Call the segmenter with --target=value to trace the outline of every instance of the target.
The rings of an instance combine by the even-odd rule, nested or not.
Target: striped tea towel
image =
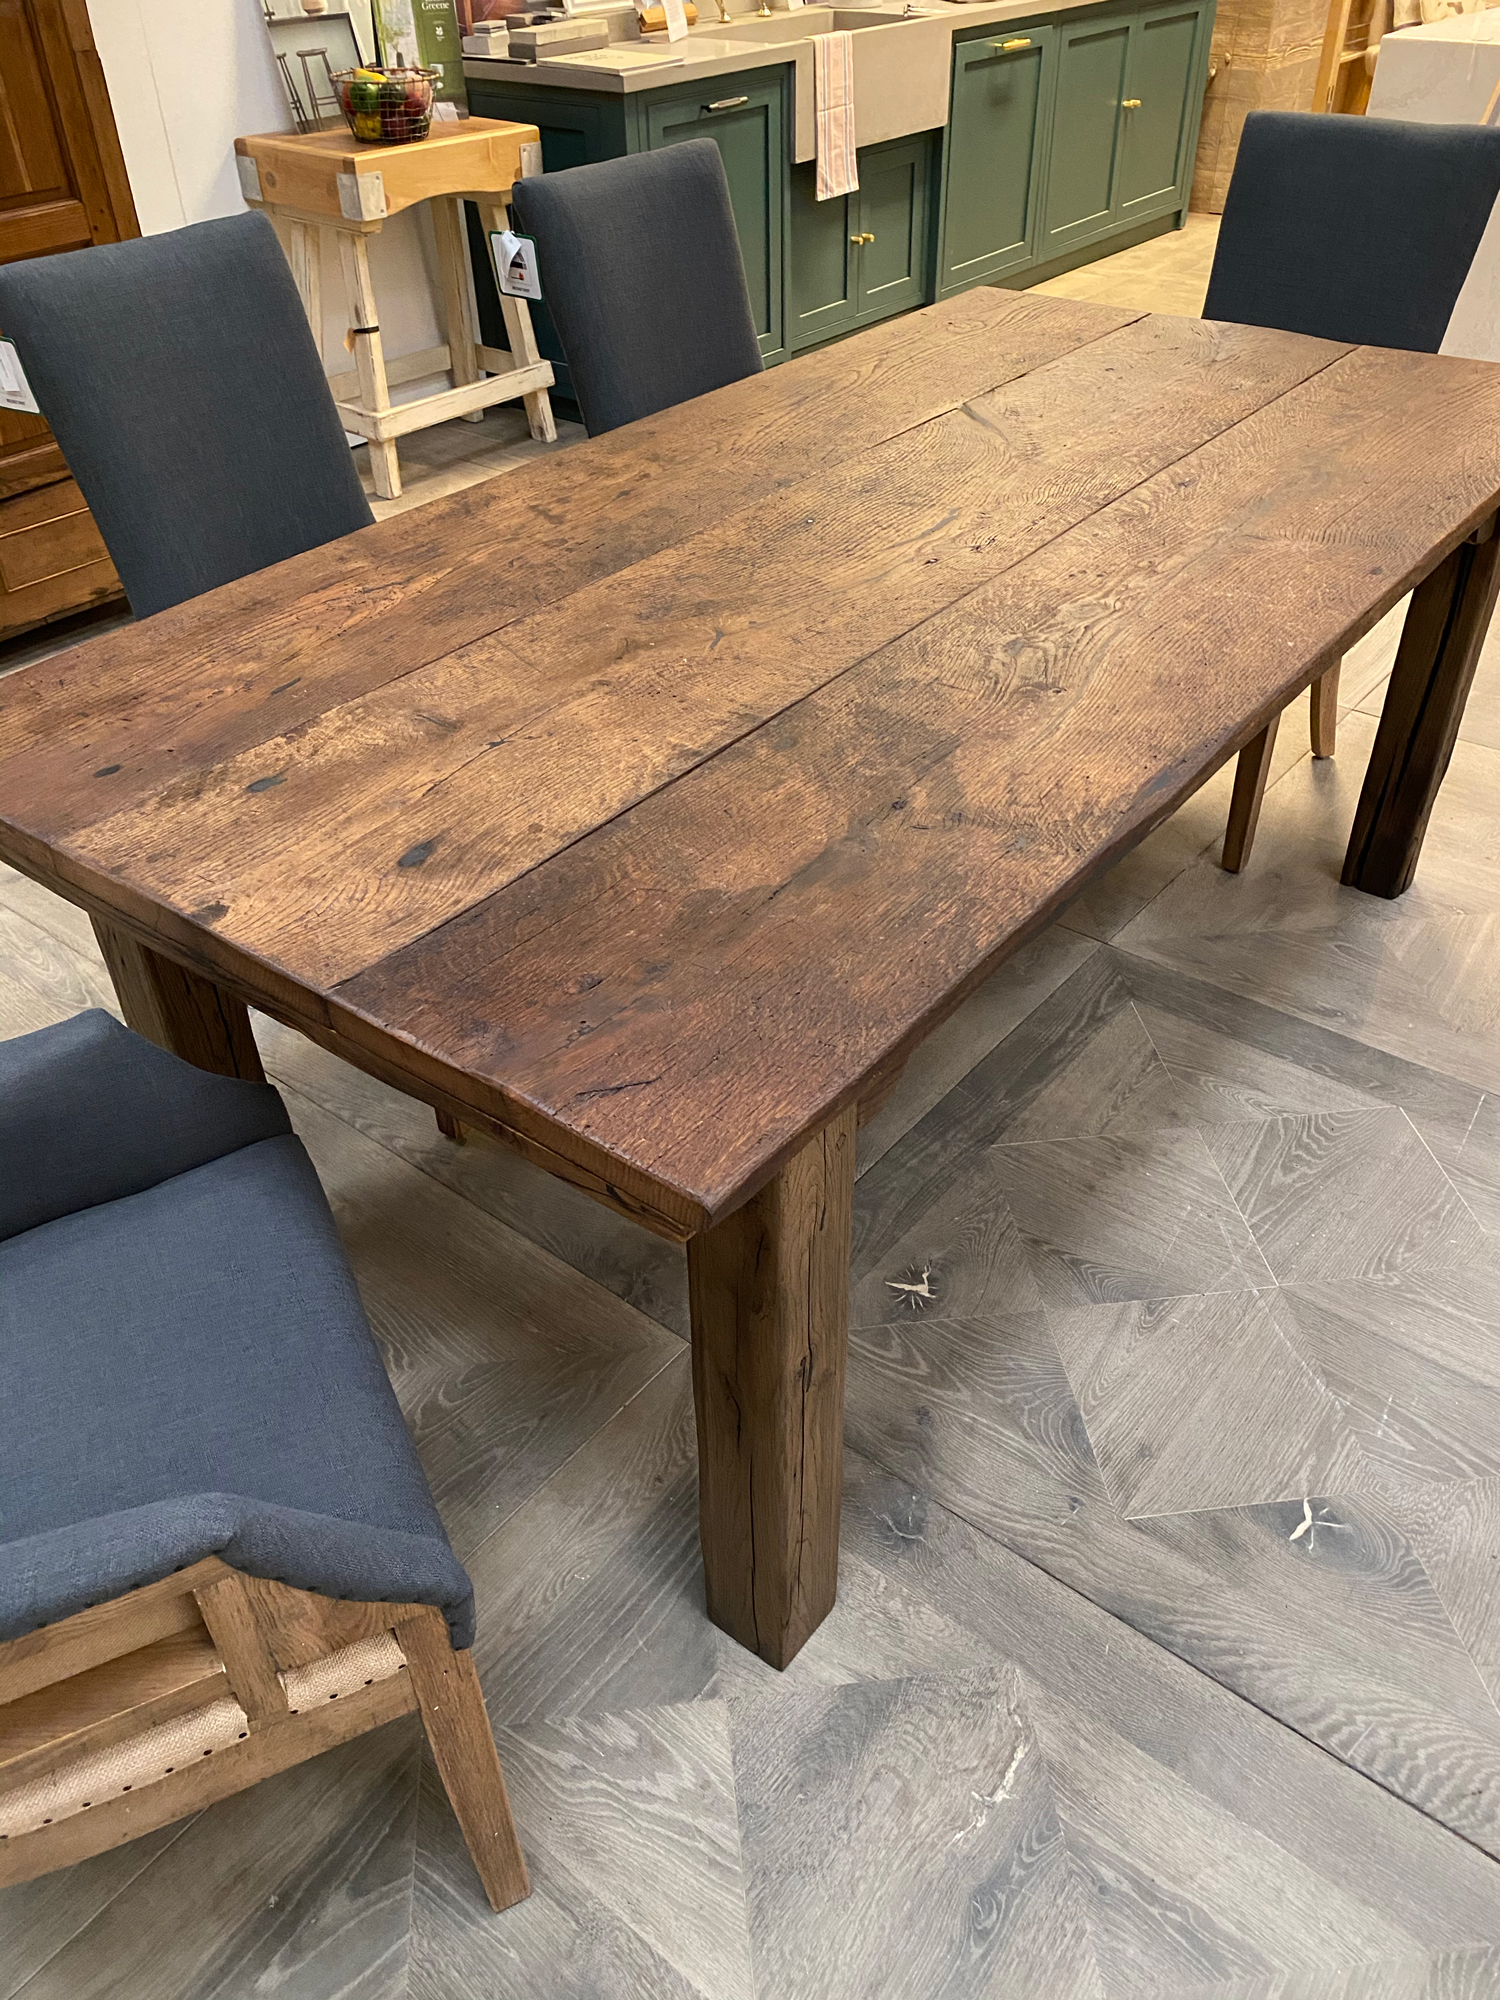
[[[853,92],[853,32],[845,31],[813,36],[816,153],[816,198],[821,201],[858,190]]]

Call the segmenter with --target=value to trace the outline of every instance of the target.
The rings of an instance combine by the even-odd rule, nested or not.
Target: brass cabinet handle
[[[748,102],[748,95],[741,95],[706,104],[703,109],[709,112],[719,112],[724,111],[742,106]]]
[[[1138,98],[1122,99],[1122,108],[1129,109],[1136,109],[1141,108],[1142,101]]]
[[[850,240],[851,244],[858,245],[873,243],[875,237],[873,232],[864,232],[851,235]]]
[[[989,46],[1002,52],[1012,52],[1032,47],[1032,41],[1030,37],[1024,37],[1010,40],[992,42]]]

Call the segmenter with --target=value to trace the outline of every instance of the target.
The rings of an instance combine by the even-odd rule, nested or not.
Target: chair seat
[[[472,1591],[452,1552],[368,1325],[323,1193],[302,1144],[290,1134],[257,1140],[148,1188],[41,1223],[0,1243],[0,1332],[8,1390],[0,1407],[0,1513],[5,1541],[0,1589],[0,1638],[11,1638],[216,1554],[243,1571],[340,1598],[440,1604],[458,1648],[472,1643]]]

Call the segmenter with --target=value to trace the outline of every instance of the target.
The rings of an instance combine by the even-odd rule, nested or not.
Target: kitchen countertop
[[[860,145],[947,124],[951,40],[955,31],[1028,19],[1094,4],[1098,0],[935,0],[920,16],[904,17],[900,0],[776,10],[769,20],[750,11],[735,13],[727,24],[703,18],[714,11],[713,0],[700,0],[700,21],[675,45],[661,37],[621,39],[594,50],[540,59],[534,63],[466,56],[463,70],[470,81],[503,81],[539,87],[624,95],[766,67],[794,65],[792,158],[802,162],[815,156],[811,36],[833,28],[837,16],[874,16],[874,23],[855,30],[856,100]]]

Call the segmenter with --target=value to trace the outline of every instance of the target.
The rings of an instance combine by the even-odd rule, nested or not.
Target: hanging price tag
[[[0,406],[13,411],[31,414],[40,414],[37,403],[31,391],[14,344],[7,339],[0,339]]]
[[[534,240],[507,230],[491,233],[491,241],[500,289],[505,295],[537,301],[542,297]]]
[[[683,0],[663,0],[668,42],[685,38],[688,33],[688,25],[684,8]]]

